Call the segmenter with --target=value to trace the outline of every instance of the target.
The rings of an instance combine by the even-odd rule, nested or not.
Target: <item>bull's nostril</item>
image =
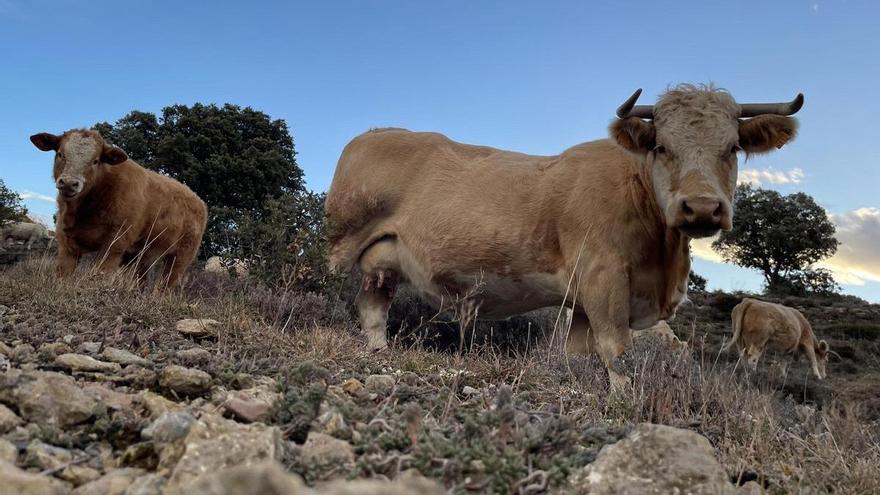
[[[692,215],[694,212],[692,208],[688,205],[687,201],[684,201],[682,205],[682,209],[684,214],[687,215]]]
[[[713,218],[716,220],[720,219],[722,215],[722,205],[719,203],[717,207],[713,212]]]

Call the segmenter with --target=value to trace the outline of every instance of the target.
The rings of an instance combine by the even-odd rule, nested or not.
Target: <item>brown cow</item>
[[[828,359],[831,352],[826,340],[817,340],[809,323],[800,311],[782,305],[749,298],[744,298],[731,312],[733,334],[730,342],[725,345],[723,350],[728,350],[735,344],[739,345],[741,355],[752,369],[756,369],[760,357],[769,345],[789,352],[797,356],[801,353],[805,354],[809,360],[814,374],[819,379],[825,378]]]
[[[639,90],[617,110],[620,118],[609,127],[612,139],[583,143],[554,156],[536,156],[455,142],[440,134],[381,128],[358,136],[343,149],[326,201],[331,269],[347,270],[358,265],[364,274],[356,304],[362,326],[373,349],[385,348],[387,311],[398,283],[409,283],[429,302],[440,307],[469,295],[478,318],[497,319],[565,302],[575,308],[566,350],[579,353],[598,350],[614,383],[626,382],[613,368],[613,361],[631,345],[632,329],[644,329],[672,316],[685,295],[689,271],[689,238],[709,236],[732,225],[731,203],[737,175],[737,152],[761,153],[783,145],[795,136],[797,121],[787,116],[799,110],[803,96],[784,104],[738,105],[728,93],[709,87],[680,86],[663,94],[656,106],[635,106]]]
[[[182,275],[197,254],[206,225],[207,211],[205,203],[186,186],[175,180],[145,169],[129,158],[124,151],[107,143],[96,130],[70,130],[59,136],[47,133],[34,134],[30,139],[41,151],[55,151],[53,175],[58,191],[58,211],[56,233],[58,248],[56,271],[61,277],[72,273],[81,254],[98,251],[100,269],[104,272],[115,270],[124,264],[135,263],[140,278],[160,259],[164,259],[164,279],[168,286],[178,285],[182,280]]]

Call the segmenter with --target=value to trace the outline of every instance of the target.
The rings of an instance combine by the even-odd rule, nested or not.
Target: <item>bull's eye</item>
[[[97,159],[94,159],[92,163],[94,164],[92,165],[97,165],[99,162],[100,161],[96,158]]]
[[[657,145],[653,150],[655,154],[664,154],[667,152],[666,151],[665,147],[661,145]]]
[[[734,144],[731,149],[730,152],[731,155],[734,155],[739,152],[743,150],[742,149],[738,144]]]

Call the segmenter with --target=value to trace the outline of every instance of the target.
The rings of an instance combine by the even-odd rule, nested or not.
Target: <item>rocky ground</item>
[[[367,354],[351,318],[325,297],[274,291],[206,274],[195,276],[182,294],[154,294],[120,277],[104,278],[85,269],[69,281],[56,281],[46,260],[35,259],[0,272],[0,487],[13,493],[150,494],[549,493],[868,493],[880,491],[875,469],[880,463],[880,426],[860,401],[819,388],[822,401],[793,395],[762,376],[745,376],[729,358],[710,353],[715,341],[712,318],[674,326],[681,337],[690,327],[692,346],[685,348],[652,339],[639,340],[625,362],[633,387],[612,393],[599,363],[593,358],[565,359],[546,338],[528,350],[507,352],[487,345],[459,354],[400,344],[387,353]]]

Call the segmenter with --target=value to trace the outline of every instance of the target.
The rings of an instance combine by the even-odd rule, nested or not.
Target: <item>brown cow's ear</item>
[[[31,141],[36,147],[42,151],[57,151],[60,143],[61,137],[50,133],[41,133],[30,136]]]
[[[782,147],[796,136],[798,124],[797,120],[793,118],[779,115],[766,114],[747,119],[739,119],[739,144],[746,153],[763,153]]]
[[[634,153],[645,154],[655,148],[656,136],[655,128],[653,123],[644,121],[637,117],[630,117],[625,119],[619,119],[614,121],[609,128],[609,132],[612,138],[622,147]]]
[[[116,165],[125,162],[128,158],[127,154],[121,149],[114,146],[104,146],[103,151],[101,157],[101,161],[110,165]]]

